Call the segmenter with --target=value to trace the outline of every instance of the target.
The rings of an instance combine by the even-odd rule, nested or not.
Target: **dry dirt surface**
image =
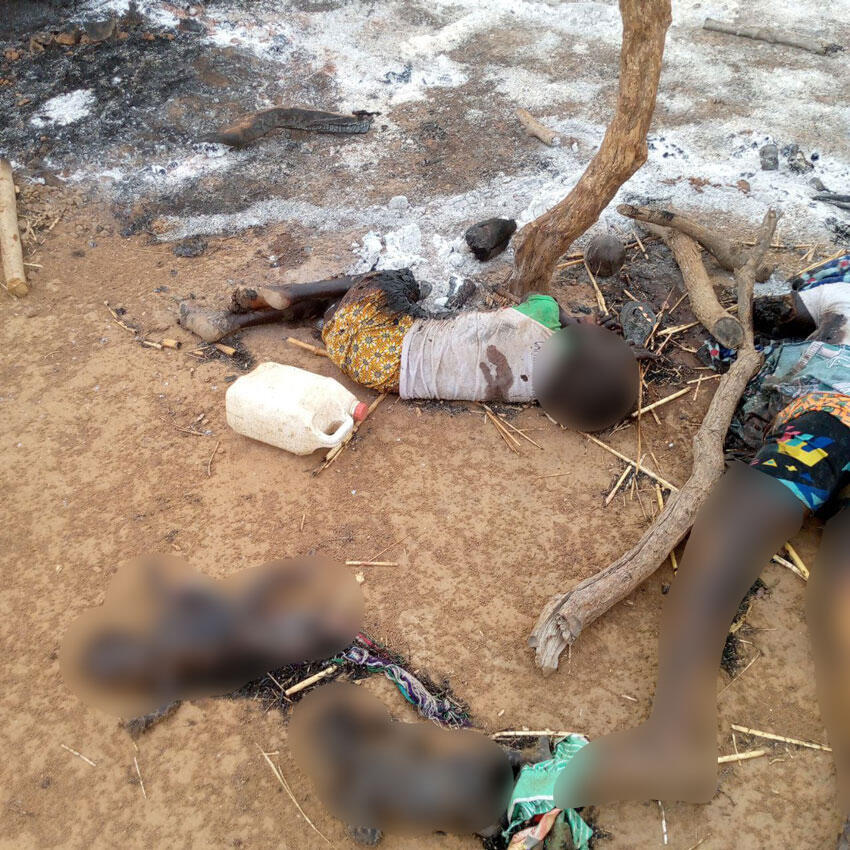
[[[614,96],[618,31],[613,3],[492,2],[493,20],[471,3],[299,1],[279,33],[274,3],[210,2],[192,31],[185,8],[151,0],[142,6],[183,20],[183,30],[161,16],[127,24],[127,38],[31,50],[29,29],[65,31],[67,8],[52,2],[36,23],[14,19],[0,69],[0,151],[15,161],[31,293],[19,302],[0,291],[0,637],[5,663],[0,671],[0,847],[165,847],[324,848],[260,756],[273,751],[301,807],[334,846],[353,847],[342,824],[327,813],[288,753],[286,716],[260,702],[219,697],[187,703],[135,742],[113,717],[87,709],[64,686],[56,659],[62,636],[78,613],[101,602],[114,571],[146,552],[178,553],[197,569],[218,577],[273,558],[314,551],[342,559],[368,559],[382,550],[399,566],[363,568],[368,631],[468,702],[479,729],[567,729],[594,737],[644,720],[653,694],[659,612],[673,572],[668,564],[584,634],[548,680],[536,670],[526,640],[545,598],[607,565],[640,538],[655,510],[655,489],[647,479],[603,505],[623,466],[579,435],[556,428],[536,407],[505,413],[543,447],[512,454],[477,407],[384,402],[333,466],[314,478],[318,457],[299,458],[238,436],[224,424],[224,391],[251,363],[275,359],[343,380],[332,364],[286,344],[288,334],[314,343],[310,328],[263,327],[240,335],[237,356],[194,357],[196,342],[175,323],[180,298],[223,306],[234,284],[318,279],[353,267],[369,229],[378,231],[382,262],[408,252],[417,276],[443,287],[451,270],[477,276],[480,302],[506,274],[510,254],[482,268],[457,248],[464,227],[492,213],[531,217],[572,186],[598,143]],[[834,254],[848,215],[809,204],[811,174],[847,192],[846,62],[705,34],[700,4],[682,0],[676,13],[647,168],[624,190],[623,200],[681,203],[707,220],[755,224],[768,202],[792,205],[777,235],[786,245],[818,241],[816,256]],[[833,848],[840,821],[829,754],[777,745],[763,758],[721,768],[717,793],[709,805],[664,804],[670,849]],[[771,563],[741,631],[739,680],[718,672],[720,749],[726,754],[763,745],[729,731],[732,723],[823,742],[799,578]],[[376,108],[382,112],[368,136],[342,139],[276,132],[242,153],[198,146],[197,135],[250,108],[295,101],[339,109]],[[690,442],[716,383],[711,381],[642,420],[642,447],[668,480],[681,484],[691,468]],[[664,847],[660,806],[647,802],[601,806],[595,813],[599,850]],[[603,286],[609,305],[623,304],[623,287],[659,306],[678,279],[663,248],[648,242],[649,259],[632,249],[622,277]],[[646,401],[660,399],[705,372],[690,351],[702,341],[697,330],[676,337],[650,383]],[[757,146],[769,139],[820,154],[811,173],[759,171]],[[550,150],[521,134],[512,112],[519,105],[530,107],[576,143]],[[596,305],[580,266],[563,270],[553,293],[573,311]],[[473,836],[389,837],[385,848],[478,848]],[[771,4],[785,23],[816,22],[813,0]],[[401,719],[420,722],[386,680],[366,682]],[[81,117],[59,112],[51,122],[45,104],[74,91],[87,92]],[[163,237],[206,239],[201,256],[178,258]],[[820,529],[812,522],[794,543],[807,564],[813,561]],[[603,439],[634,457],[637,430],[631,425]],[[807,246],[776,254],[786,274],[806,264]],[[412,40],[412,76],[394,52],[401,28]],[[142,346],[167,336],[184,343],[177,351]],[[684,304],[663,321],[667,327],[692,320]],[[847,41],[844,18],[819,33]],[[254,7],[264,41],[252,52]],[[396,194],[409,197],[408,207],[386,208]],[[106,301],[139,335],[118,326]],[[702,85],[709,66],[718,85]]]
[[[577,730],[593,737],[644,719],[652,696],[659,611],[671,572],[668,565],[584,634],[552,678],[541,677],[524,642],[542,602],[554,590],[585,577],[626,549],[645,529],[655,495],[649,483],[603,507],[603,499],[622,469],[616,460],[576,434],[559,430],[532,407],[512,420],[543,446],[513,455],[477,409],[386,401],[335,465],[313,478],[317,458],[299,458],[238,436],[224,426],[224,392],[241,367],[225,357],[204,362],[189,355],[195,343],[175,322],[177,296],[221,298],[222,281],[235,267],[250,275],[256,244],[281,236],[270,231],[215,241],[199,259],[177,259],[169,247],[109,234],[110,220],[104,209],[72,204],[39,249],[27,300],[2,300],[3,502],[0,625],[6,660],[1,673],[3,847],[323,846],[281,790],[257,749],[279,752],[280,766],[309,817],[338,846],[348,846],[343,825],[328,815],[288,755],[286,721],[260,704],[223,698],[188,703],[134,743],[115,719],[86,708],[63,685],[56,658],[61,636],[79,611],[101,602],[111,576],[125,562],[147,552],[179,553],[195,567],[217,577],[265,560],[315,550],[343,559],[368,559],[392,542],[407,538],[388,554],[399,566],[364,569],[369,631],[409,657],[413,666],[447,680],[470,705],[476,724],[488,731],[521,727]],[[833,802],[834,770],[827,754],[778,747],[771,757],[723,768],[715,799],[707,806],[665,805],[670,846],[720,848],[827,847],[840,821]],[[743,660],[759,659],[720,696],[719,738],[723,752],[733,752],[729,722],[822,741],[802,608],[802,581],[773,564],[762,575],[771,591],[751,606]],[[643,442],[668,478],[681,484],[690,464],[690,439],[711,393],[704,386],[696,400],[691,395],[660,409],[661,426],[644,417]],[[596,815],[602,849],[660,846],[660,812],[655,802],[603,806]],[[310,341],[310,330],[269,326],[244,333],[240,344],[258,361],[272,359],[340,377],[331,363],[285,344],[287,333]],[[147,349],[111,318],[105,299],[152,340],[173,336],[185,342],[181,351]],[[473,837],[427,836],[414,839],[388,836],[385,847],[477,847]],[[369,681],[398,716],[414,720],[398,694],[383,681]],[[555,291],[561,299],[592,303],[588,285],[562,282]],[[316,242],[307,272],[334,268],[334,251]],[[626,453],[635,453],[634,426],[606,438]],[[671,362],[687,377],[697,361],[678,349]],[[812,527],[796,544],[810,563],[817,533]],[[673,384],[650,386],[650,399],[668,394]],[[689,317],[682,307],[671,323]]]

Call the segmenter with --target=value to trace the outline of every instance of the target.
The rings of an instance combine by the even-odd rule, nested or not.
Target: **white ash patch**
[[[293,220],[321,231],[352,227],[362,234],[352,249],[352,269],[374,262],[380,269],[407,264],[438,290],[454,273],[481,270],[461,239],[464,230],[475,221],[497,215],[515,218],[523,225],[562,199],[573,187],[602,140],[616,90],[621,24],[616,2],[545,2],[541,0],[386,0],[382,4],[353,0],[321,12],[280,10],[280,3],[263,0],[249,4],[222,0],[198,12],[208,43],[249,52],[284,68],[295,56],[308,73],[327,74],[332,84],[324,108],[380,110],[386,133],[371,132],[352,144],[321,140],[322,157],[340,169],[338,185],[324,197],[261,200],[236,213],[170,218],[168,238],[238,231],[254,225]],[[595,228],[632,227],[615,212],[617,202],[652,201],[680,208],[717,226],[756,225],[771,204],[786,212],[778,231],[782,241],[833,241],[825,219],[847,220],[846,212],[811,200],[810,178],[817,177],[835,192],[850,192],[850,111],[844,94],[850,87],[847,56],[825,57],[701,30],[705,17],[758,22],[850,43],[850,26],[840,4],[825,5],[815,0],[678,0],[674,5],[647,164],[622,188]],[[392,152],[388,141],[407,147],[414,144],[393,119],[393,109],[416,100],[438,104],[441,95],[468,82],[489,84],[494,95],[475,102],[476,123],[484,124],[524,107],[569,142],[559,149],[546,149],[520,128],[505,143],[536,153],[536,171],[526,164],[463,193],[432,192],[401,209],[357,204],[356,189],[363,164],[378,164]],[[241,151],[224,150],[218,155],[192,149],[183,157],[151,165],[149,181],[176,183],[240,163]],[[779,171],[761,171],[758,150],[766,141],[799,145],[805,154],[819,153],[814,169],[806,174],[792,173],[781,155]],[[508,29],[527,36],[511,61],[465,60],[464,49],[485,35],[495,40]],[[175,27],[177,8],[159,0],[143,0],[139,8],[152,21]],[[562,46],[581,59],[566,69],[551,61],[551,53]],[[98,0],[87,7],[125,11],[126,0]],[[95,174],[112,163],[92,163]],[[245,109],[273,105],[259,100]],[[406,14],[420,7],[422,16]]]
[[[65,126],[80,120],[89,115],[95,102],[94,93],[89,89],[78,89],[51,98],[42,105],[29,122],[38,128],[53,124]]]

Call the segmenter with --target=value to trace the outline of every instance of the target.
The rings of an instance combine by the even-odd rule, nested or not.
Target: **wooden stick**
[[[331,665],[288,688],[284,691],[284,695],[288,697],[305,689],[325,678],[333,672],[341,669],[336,665]]]
[[[732,24],[707,17],[703,25],[706,30],[765,42],[793,47],[821,55],[826,55],[844,50],[841,45],[816,38],[806,36],[792,32],[784,32],[770,27]]]
[[[527,110],[521,108],[516,110],[516,115],[528,135],[536,138],[548,146],[552,147],[561,145],[561,140],[558,133],[548,128],[532,116]]]
[[[670,0],[620,0],[619,5],[622,27],[619,82],[616,109],[599,147],[574,187],[564,199],[524,227],[514,236],[515,266],[510,279],[510,289],[518,295],[524,295],[531,291],[547,292],[555,265],[576,239],[595,223],[621,187],[647,160],[646,139],[655,106],[666,32],[672,20]]]
[[[213,347],[220,352],[230,357],[234,356],[237,352],[237,349],[231,346],[220,343],[214,343]]]
[[[767,755],[768,751],[764,749],[756,749],[748,751],[726,755],[718,757],[718,764],[733,763],[761,757]]]
[[[720,305],[710,279],[703,263],[699,246],[693,238],[679,231],[647,224],[651,232],[657,232],[670,249],[681,271],[694,315],[710,334],[726,347],[736,351],[743,341],[743,329],[739,320],[731,315]]]
[[[683,332],[700,324],[698,321],[692,322],[666,328],[658,332],[658,336],[671,336]]]
[[[777,554],[776,554],[770,559],[774,562],[785,567],[794,573],[806,582],[808,579],[808,575],[803,573],[796,564],[788,560]]]
[[[74,755],[78,757],[84,761],[92,767],[96,767],[96,763],[81,753],[74,749],[68,746],[61,742],[60,746]]]
[[[375,560],[388,551],[411,537],[411,532],[403,537],[385,547],[373,556],[369,560],[373,561]]]
[[[623,204],[617,207],[617,211],[623,216],[666,228],[672,228],[693,238],[715,257],[720,266],[729,271],[742,268],[746,262],[748,253],[745,247],[735,243],[716,232],[673,210],[667,210]],[[761,281],[766,280],[772,272],[772,267],[762,264],[756,270],[756,280]]]
[[[304,350],[308,351],[317,356],[325,357],[325,358],[329,357],[327,351],[308,343],[303,342],[293,337],[287,337],[287,342],[291,345],[298,347]]]
[[[344,449],[350,442],[360,427],[386,397],[386,393],[382,393],[371,403],[362,421],[355,424],[352,430],[342,442],[328,451],[322,464],[314,471],[314,475],[317,475],[334,462]]]
[[[847,253],[846,249],[842,249],[833,255],[825,259],[816,262],[806,267],[795,274],[794,277],[797,277],[807,272],[817,268],[842,256]]]
[[[501,415],[493,413],[487,405],[482,403],[482,407],[483,407],[494,415],[498,417],[500,424],[506,427],[533,445],[542,450],[544,450],[542,446],[531,438],[523,431],[514,426],[503,417]]]
[[[108,301],[103,301],[104,304],[112,317],[113,321],[122,328],[135,336],[138,332],[137,329],[130,326],[123,322],[118,314],[110,305]]]
[[[632,229],[632,233],[641,251],[646,259],[648,259],[648,254],[636,230]]]
[[[656,482],[656,496],[659,512],[663,512],[665,505],[662,490],[659,484]],[[678,573],[678,562],[674,547],[670,552],[669,555],[674,576]]]
[[[536,663],[545,671],[555,671],[562,652],[578,638],[584,628],[629,594],[661,565],[671,551],[687,534],[700,508],[725,470],[723,442],[736,407],[747,384],[762,363],[762,357],[754,348],[752,322],[752,299],[756,274],[775,233],[778,217],[774,210],[769,210],[761,225],[758,243],[751,251],[740,254],[746,257],[745,262],[734,270],[738,293],[739,315],[744,331],[744,342],[734,363],[721,379],[693,441],[693,468],[687,481],[636,544],[611,564],[567,590],[552,594],[541,611],[528,642],[535,651]]]
[[[619,477],[611,490],[607,495],[604,501],[604,506],[607,507],[613,499],[628,475],[633,471],[633,467],[627,465],[625,469]]]
[[[559,731],[548,729],[542,730],[506,730],[494,733],[489,738],[496,740],[502,738],[527,737],[539,737],[543,736],[556,737],[566,737],[575,733],[567,731]]]
[[[330,846],[333,846],[331,842],[315,825],[305,812],[298,802],[285,779],[280,768],[273,763],[268,754],[257,745],[266,761],[281,785],[301,815],[312,829]]]
[[[680,397],[690,392],[690,388],[685,388],[637,410],[630,414],[630,418],[635,418],[642,414],[647,413]]]
[[[809,580],[810,573],[807,567],[791,544],[786,542],[785,547],[786,551],[790,559],[797,568],[800,574],[805,580]]]
[[[176,350],[182,348],[182,342],[178,340],[170,338],[165,338],[161,340],[161,346],[164,348]]]
[[[212,464],[213,460],[221,444],[220,438],[217,442],[213,452],[210,457],[207,463],[207,476],[211,478]]]
[[[147,800],[147,796],[143,780],[140,771],[136,755],[134,757],[134,763],[136,771],[139,781],[141,790],[143,794],[144,799]]]
[[[604,316],[608,311],[607,304],[594,276],[585,259],[584,262],[584,266],[588,275],[595,292],[598,307]]]
[[[504,426],[498,417],[485,405],[481,404],[485,411],[485,415],[492,423],[508,447],[515,453],[519,454],[519,442]]]
[[[7,159],[0,157],[0,256],[2,263],[5,287],[10,294],[20,298],[28,294],[28,288],[24,267],[20,234],[18,226],[17,211],[14,182],[11,166]]]
[[[638,465],[636,461],[629,457],[621,453],[612,447],[590,434],[582,432],[585,437],[594,443],[625,462],[637,469]],[[659,483],[663,487],[674,492],[678,492],[679,488],[644,467],[641,467],[641,472]]]
[[[832,748],[826,745],[818,743],[784,736],[736,724],[730,724],[731,728],[736,731],[756,737],[779,742],[827,752],[832,752]]]
[[[384,561],[349,560],[345,561],[346,566],[382,567],[392,567],[399,566],[399,562]]]

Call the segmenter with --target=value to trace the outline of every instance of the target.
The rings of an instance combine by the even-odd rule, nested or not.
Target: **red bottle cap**
[[[354,409],[353,413],[353,417],[354,421],[358,423],[363,421],[366,417],[368,412],[368,405],[363,402],[358,402]]]

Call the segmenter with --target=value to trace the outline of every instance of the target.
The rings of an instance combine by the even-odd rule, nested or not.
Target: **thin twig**
[[[332,665],[324,669],[291,686],[284,691],[284,695],[288,697],[307,688],[331,674],[339,669],[337,665]]]
[[[211,477],[212,462],[220,446],[221,441],[220,438],[217,442],[213,452],[210,457],[207,463],[207,476]]]
[[[758,651],[758,654],[746,665],[742,671],[725,685],[718,694],[718,698],[729,688],[739,680],[760,657],[762,657],[762,653]]]
[[[826,745],[818,743],[784,736],[736,724],[730,724],[732,729],[749,735],[779,742],[827,752],[832,752],[832,748]]]
[[[287,337],[287,343],[307,351],[317,356],[328,358],[329,356],[327,351],[308,343],[303,342],[293,337]]]
[[[669,844],[667,826],[665,810],[661,801],[657,799],[657,803],[660,811],[662,831],[662,835],[663,843],[665,846]]]
[[[332,846],[331,842],[315,825],[307,815],[296,799],[284,777],[280,768],[273,763],[266,752],[262,750],[262,748],[257,745],[261,753],[281,785],[288,795],[302,816],[311,828],[330,846]]]
[[[623,472],[619,477],[609,493],[607,495],[603,504],[607,507],[613,499],[629,474],[633,471],[633,467],[627,466]]]
[[[603,315],[608,314],[608,308],[604,297],[598,284],[585,259],[583,262],[591,283],[595,292],[598,307]]]
[[[147,796],[146,791],[142,777],[140,771],[136,755],[134,757],[134,763],[137,774],[139,781],[141,790],[143,794],[144,799],[147,800]]]
[[[597,438],[591,434],[585,433],[583,435],[589,440],[625,462],[636,468],[638,465],[636,461],[620,452]],[[664,487],[674,492],[678,492],[679,488],[644,467],[641,467],[641,472],[646,475],[655,480]]]
[[[790,543],[785,544],[786,551],[790,559],[798,569],[799,573],[805,580],[809,579],[810,574],[809,570],[796,551]]]
[[[645,413],[651,412],[657,408],[666,404],[690,392],[690,388],[684,388],[644,407],[641,407],[630,414],[630,418],[635,418]]]
[[[359,560],[346,560],[346,566],[382,567],[390,567],[399,566],[399,562],[391,561],[379,561],[371,560],[373,561]]]
[[[727,756],[718,756],[717,761],[718,764],[729,764],[736,761],[748,761],[751,759],[756,759],[767,755],[767,750],[747,750],[746,752],[740,753],[732,753]]]
[[[505,738],[539,737],[543,736],[554,737],[566,737],[575,733],[568,731],[559,731],[548,729],[542,730],[505,730],[491,734],[490,738],[496,740],[496,739]]]
[[[78,757],[84,761],[92,767],[96,767],[96,763],[81,753],[74,749],[62,743],[60,746],[74,755]]]

